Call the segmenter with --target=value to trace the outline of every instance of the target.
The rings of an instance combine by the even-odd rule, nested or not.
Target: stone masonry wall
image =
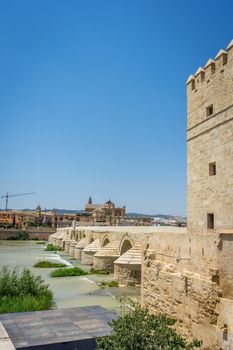
[[[148,307],[151,313],[165,313],[177,319],[177,329],[183,334],[191,338],[195,337],[199,339],[203,340],[203,348],[208,349],[224,349],[224,326],[228,328],[229,333],[233,333],[233,324],[229,312],[226,315],[226,301],[229,308],[233,311],[233,300],[224,298],[230,298],[232,289],[233,268],[230,260],[232,256],[233,248],[233,234],[227,233],[218,234],[170,233],[165,233],[161,232],[150,236],[148,240],[147,249],[144,254],[144,260],[142,268],[142,305]],[[228,345],[233,347],[233,337],[228,336]]]
[[[187,144],[188,186],[188,231],[196,233],[201,232],[206,232],[207,228],[207,213],[214,214],[214,229],[219,232],[220,230],[233,228],[233,194],[232,190],[233,186],[233,44],[226,54],[222,53],[209,65],[196,73],[194,78],[189,79],[187,86],[187,93],[188,101],[187,105],[188,119]],[[209,164],[216,163],[216,175],[212,176],[209,175]],[[213,115],[207,116],[207,107],[213,105]]]

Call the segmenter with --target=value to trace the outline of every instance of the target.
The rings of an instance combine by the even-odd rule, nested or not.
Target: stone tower
[[[38,204],[36,208],[36,213],[39,218],[41,217],[41,206]]]
[[[194,75],[190,76],[187,82],[187,151],[188,175],[188,210],[187,214],[188,220],[188,233],[194,233],[219,232],[223,230],[228,230],[233,228],[233,39],[228,46],[226,51],[220,50],[216,56],[215,60],[209,59],[204,68],[199,68]]]

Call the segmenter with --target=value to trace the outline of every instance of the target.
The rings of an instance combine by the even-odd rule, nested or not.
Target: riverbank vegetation
[[[118,287],[118,282],[113,280],[111,281],[103,281],[99,284],[101,288],[112,287]]]
[[[11,270],[6,266],[0,269],[0,313],[25,312],[29,311],[44,310],[51,309],[53,306],[53,294],[49,287],[41,278],[41,276],[35,276],[30,270],[26,268],[20,273],[16,268]]]
[[[33,265],[35,266],[33,267],[42,268],[62,268],[67,266],[63,263],[58,263],[47,261],[39,261]]]
[[[18,240],[22,241],[22,240],[24,241],[29,239],[29,238],[28,234],[24,231],[17,231],[13,234],[11,235],[13,236],[8,237],[7,240]]]
[[[48,244],[44,250],[47,251],[60,251],[63,249],[59,247],[52,244]]]
[[[71,267],[69,268],[64,268],[56,270],[51,272],[51,277],[68,277],[79,276],[86,275],[89,273],[85,271],[78,267]]]
[[[192,350],[201,347],[201,342],[197,340],[193,340],[192,342],[188,342],[185,338],[178,334],[173,327],[176,322],[175,320],[170,318],[165,315],[153,315],[149,314],[148,310],[143,308],[136,304],[130,313],[111,322],[110,325],[112,328],[112,333],[110,336],[99,338],[97,340],[97,348],[102,350],[117,349],[132,349],[137,350],[146,349],[157,350],[155,349],[172,350]]]

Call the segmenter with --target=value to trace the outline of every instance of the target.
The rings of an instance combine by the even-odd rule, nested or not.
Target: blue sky
[[[1,152],[0,193],[10,192],[15,193],[36,191],[36,195],[11,198],[9,206],[13,208],[35,207],[39,203],[44,207],[82,209],[91,193],[95,202],[103,202],[111,198],[118,205],[126,205],[128,211],[148,213],[165,213],[186,215],[186,81],[189,74],[195,72],[199,65],[204,66],[208,59],[215,56],[220,48],[225,48],[233,37],[233,2],[225,0],[220,1],[181,0],[177,1],[123,0],[20,0],[0,0],[0,101],[0,148]],[[0,208],[4,208],[4,201],[0,200]]]

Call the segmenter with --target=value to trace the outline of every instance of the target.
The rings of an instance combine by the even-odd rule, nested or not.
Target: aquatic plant
[[[33,267],[42,268],[60,268],[65,267],[67,266],[63,263],[58,263],[47,261],[39,261],[33,265],[35,266]]]
[[[51,277],[68,277],[79,276],[86,275],[89,273],[85,271],[78,267],[72,267],[70,268],[64,268],[56,270],[51,272]]]
[[[24,312],[29,311],[43,310],[52,308],[54,306],[53,299],[53,294],[48,285],[42,280],[41,276],[37,276],[32,273],[29,268],[24,268],[20,273],[16,267],[12,270],[5,266],[0,269],[0,313]]]
[[[59,247],[52,244],[48,244],[44,250],[47,251],[60,251],[63,249]]]
[[[42,244],[41,245],[43,244],[44,246],[45,242],[43,241],[37,241],[36,244],[38,245]]]
[[[103,281],[100,283],[100,287],[102,288],[111,287],[118,287],[118,282],[113,280],[111,281]]]

